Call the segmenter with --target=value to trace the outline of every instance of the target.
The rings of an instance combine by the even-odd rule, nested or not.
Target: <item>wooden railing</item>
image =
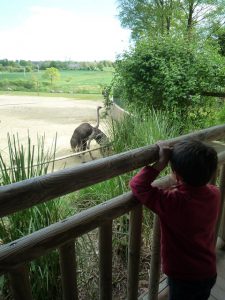
[[[141,240],[142,208],[133,197],[131,192],[129,192],[56,223],[10,243],[0,246],[0,274],[9,273],[14,300],[29,300],[33,299],[29,280],[28,263],[54,249],[59,249],[61,273],[64,300],[72,300],[79,299],[76,274],[76,257],[75,240],[82,235],[94,229],[99,227],[99,299],[112,300],[112,220],[126,213],[130,213],[129,233],[128,278],[127,299],[132,300],[138,298],[138,280]],[[78,167],[71,168],[1,187],[0,192],[0,216],[2,217],[21,210],[66,194],[136,169],[157,160],[158,156],[158,149],[156,145],[150,145],[106,158],[97,160]],[[225,125],[210,128],[168,140],[168,144],[172,145],[186,137],[197,138],[204,141],[209,141],[225,137]],[[157,299],[159,271],[159,244],[158,235],[155,235],[152,259],[149,299]],[[155,184],[163,187],[171,185],[169,176],[159,180]],[[221,183],[221,191],[224,198],[224,168],[222,168]],[[219,155],[220,164],[225,163],[225,153]],[[155,223],[155,231],[159,230],[156,218]],[[222,205],[220,219],[221,221],[224,208]],[[221,234],[225,236],[225,229]]]

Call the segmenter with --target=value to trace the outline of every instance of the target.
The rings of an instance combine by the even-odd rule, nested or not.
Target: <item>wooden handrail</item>
[[[78,295],[76,283],[76,261],[74,241],[78,237],[96,228],[100,228],[100,299],[111,299],[112,275],[108,274],[112,268],[112,220],[131,211],[130,217],[128,279],[128,300],[137,299],[139,262],[141,237],[141,205],[136,201],[131,192],[129,192],[115,198],[88,209],[17,240],[0,247],[0,274],[9,272],[13,284],[15,299],[32,299],[31,290],[26,267],[26,263],[45,254],[49,250],[58,248],[60,252],[60,262],[63,286],[64,300],[71,299],[78,299]],[[155,161],[158,157],[158,146],[151,145],[95,161],[78,167],[72,168],[5,186],[0,188],[0,217],[71,192],[133,170]],[[197,138],[204,141],[210,141],[225,136],[225,125],[220,125],[172,139],[168,140],[167,144],[172,145],[185,138]],[[154,182],[155,186],[166,187],[172,183],[169,175]],[[157,273],[155,271],[151,282],[156,282],[153,292],[155,300],[158,286]],[[219,164],[225,163],[225,152],[219,154]],[[155,264],[155,270],[159,265],[159,251],[157,249]],[[155,239],[156,250],[159,246],[158,235]],[[68,250],[72,259],[71,265],[67,256]],[[21,288],[21,282],[26,286],[26,293]],[[104,254],[105,244],[110,253]],[[19,278],[20,271],[23,276]]]
[[[4,186],[0,188],[0,217],[2,217],[17,211],[24,209],[69,193],[114,177],[136,169],[154,161],[158,159],[158,148],[155,144],[132,150],[105,158],[90,162],[81,166],[70,168],[45,175]],[[225,125],[219,125],[175,138],[166,141],[171,145],[186,138],[197,138],[203,141],[208,141],[225,136]]]
[[[3,273],[12,269],[21,263],[32,260],[43,255],[51,249],[54,249],[102,225],[106,222],[121,216],[129,211],[138,204],[130,191],[129,193],[119,196],[96,206],[92,207],[73,216],[44,228],[10,243],[0,246],[0,273]]]
[[[90,208],[64,220],[58,222],[19,239],[4,245],[0,246],[0,274],[1,274],[14,268],[18,265],[25,262],[30,261],[45,254],[48,250],[58,248],[65,243],[78,237],[102,225],[106,222],[114,219],[130,211],[139,204],[138,203],[133,196],[131,192],[119,196],[98,205]],[[157,180],[153,184],[163,187],[169,186],[171,181],[170,175]],[[219,155],[219,160],[220,164],[225,162],[225,151]]]
[[[64,220],[60,221],[26,236],[12,242],[5,244],[0,247],[0,274],[13,269],[18,265],[25,262],[30,261],[43,255],[50,250],[59,247],[65,243],[78,237],[104,224],[105,222],[110,221],[130,211],[139,204],[138,203],[133,196],[131,192],[129,192],[90,208]],[[155,181],[154,184],[161,187],[168,187],[171,183],[171,176],[166,176]],[[219,157],[219,163],[225,163],[225,151]]]

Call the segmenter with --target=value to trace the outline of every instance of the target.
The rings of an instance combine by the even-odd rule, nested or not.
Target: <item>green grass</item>
[[[0,185],[4,185],[45,174],[54,170],[54,166],[48,162],[55,158],[56,142],[56,137],[50,149],[46,149],[45,144],[45,136],[39,137],[34,145],[28,135],[27,144],[20,144],[19,135],[8,135],[8,152],[9,162],[7,166],[0,152]],[[58,198],[53,200],[9,215],[0,219],[0,235],[2,243],[8,243],[67,217],[69,213],[69,208]],[[61,289],[60,280],[59,259],[57,251],[53,251],[44,256],[39,258],[29,264],[30,272],[30,277],[34,299],[53,299],[57,300],[61,299],[60,294],[62,293]],[[0,298],[3,294],[5,299],[11,299],[9,295],[10,294],[8,282],[8,277],[4,276],[0,283]]]
[[[76,96],[79,94],[94,95],[98,98],[101,94],[103,87],[107,85],[111,82],[113,74],[113,70],[109,68],[103,71],[86,71],[78,70],[64,71],[60,71],[60,79],[54,82],[52,86],[48,80],[43,77],[44,71],[36,72],[18,73],[2,72],[0,74],[0,89],[3,91],[30,92],[49,93],[64,95]],[[27,87],[27,83],[31,83],[31,87]],[[88,96],[89,99],[94,97]]]
[[[10,91],[4,92],[6,91],[0,91],[0,95],[4,95],[19,96],[33,96],[50,97],[54,98],[57,97],[61,97],[70,98],[76,100],[94,100],[92,101],[98,100],[102,100],[103,98],[102,94],[76,94],[62,93],[58,93],[36,92],[17,91]]]

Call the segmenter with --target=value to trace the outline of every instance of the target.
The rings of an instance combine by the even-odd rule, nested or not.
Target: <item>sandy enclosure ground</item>
[[[50,148],[57,131],[57,146],[56,157],[62,157],[72,154],[70,147],[70,139],[75,128],[83,122],[88,122],[94,126],[96,123],[96,109],[98,105],[103,105],[102,99],[98,101],[82,100],[76,100],[64,98],[25,96],[16,96],[0,95],[0,116],[1,140],[0,149],[3,156],[7,160],[8,147],[7,140],[7,133],[14,134],[18,133],[21,144],[27,145],[28,130],[33,144],[37,144],[37,135],[41,136],[45,135],[45,141],[46,149]],[[58,164],[57,168],[59,168],[63,165],[70,166],[74,164],[81,163],[81,159],[77,157],[73,157],[62,161]],[[104,121],[100,121],[100,127],[104,132]],[[94,157],[99,157],[99,151],[94,152]],[[89,154],[85,154],[86,161],[90,160]],[[91,147],[93,148],[98,147],[93,141]]]

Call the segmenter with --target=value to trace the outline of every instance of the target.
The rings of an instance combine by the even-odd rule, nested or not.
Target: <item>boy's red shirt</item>
[[[195,280],[207,279],[216,275],[215,235],[215,228],[220,206],[220,193],[217,187],[209,184],[201,187],[194,187],[184,184],[178,185],[172,189],[164,190],[157,187],[153,187],[151,184],[158,175],[158,171],[148,165],[142,169],[138,174],[131,179],[130,186],[135,197],[143,204],[149,208],[159,216],[161,227],[161,244],[162,266],[163,272],[174,279]]]

